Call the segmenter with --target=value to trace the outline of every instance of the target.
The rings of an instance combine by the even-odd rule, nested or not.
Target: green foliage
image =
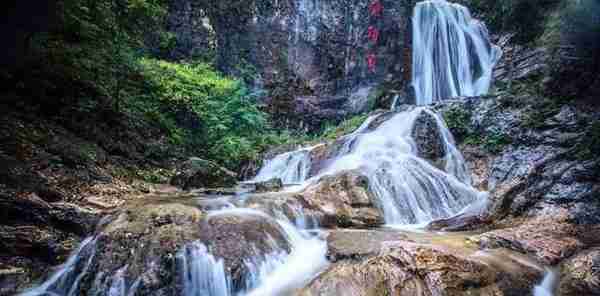
[[[587,160],[598,159],[600,156],[600,121],[597,120],[590,124],[590,125],[579,143],[575,147],[575,155],[577,159],[583,160]]]
[[[594,0],[580,0],[576,1],[563,1],[557,12],[553,13],[545,25],[545,30],[544,35],[541,41],[542,45],[554,47],[568,44],[573,46],[577,57],[589,59],[598,59],[596,54],[600,47],[600,17],[598,13],[600,10],[600,1]]]
[[[154,169],[145,169],[139,170],[135,172],[135,177],[136,177],[149,183],[160,184],[164,184],[169,182],[169,181],[175,174],[173,170],[169,170],[158,168]]]
[[[368,115],[357,115],[345,120],[338,125],[326,124],[323,130],[320,134],[316,135],[316,138],[323,140],[334,140],[351,133],[357,129],[368,117]]]
[[[484,134],[472,133],[467,136],[464,141],[464,144],[477,146],[481,146],[485,150],[490,153],[495,154],[499,153],[508,145],[512,144],[512,139],[507,135],[503,133],[499,132],[493,132]]]
[[[512,139],[507,135],[498,131],[481,131],[472,126],[471,121],[472,116],[471,112],[459,107],[453,107],[443,112],[444,119],[448,127],[457,140],[469,145],[480,146],[487,151],[494,154],[501,152],[504,147],[512,143]]]
[[[486,0],[462,0],[461,2],[466,5],[477,15],[483,19],[493,32],[497,33],[504,32],[511,32],[515,33],[515,40],[521,43],[529,43],[534,41],[543,33],[545,23],[544,21],[552,9],[559,5],[562,0],[514,0],[508,1]]]
[[[470,133],[471,129],[470,127],[472,114],[467,110],[463,108],[453,107],[443,113],[445,121],[452,134],[459,139],[463,139]]]
[[[190,64],[179,64],[146,58],[139,61],[140,72],[145,83],[143,88],[136,89],[136,94],[129,94],[127,102],[127,110],[132,113],[143,114],[147,119],[156,123],[169,135],[169,140],[172,144],[185,146],[191,151],[218,162],[232,169],[237,169],[241,162],[255,158],[265,143],[264,136],[270,132],[266,115],[258,109],[254,98],[249,95],[242,82],[224,77],[216,72],[211,66],[202,63]]]

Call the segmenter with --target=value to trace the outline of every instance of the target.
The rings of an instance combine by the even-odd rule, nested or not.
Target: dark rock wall
[[[209,57],[214,51],[214,32],[211,27],[205,10],[195,1],[183,0],[174,0],[170,3],[167,21],[167,30],[175,34],[175,44],[168,54],[169,58],[177,60],[198,57]]]
[[[290,105],[303,104],[295,99],[308,96],[319,102],[342,101],[334,107],[342,108],[353,93],[361,87],[379,84],[385,81],[396,81],[399,88],[406,88],[410,82],[411,70],[411,27],[410,18],[415,0],[322,0],[242,1],[209,1],[173,0],[169,25],[177,40],[177,46],[171,55],[179,59],[191,56],[206,47],[208,52],[213,41],[216,47],[216,66],[222,71],[245,79],[256,87],[269,90],[279,85],[293,83],[283,95],[289,97]],[[207,32],[199,18],[207,17],[213,32]],[[337,112],[324,112],[338,118]],[[299,109],[291,105],[290,109],[297,113]]]

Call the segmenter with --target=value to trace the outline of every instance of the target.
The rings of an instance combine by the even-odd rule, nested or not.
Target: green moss
[[[334,140],[339,138],[344,135],[349,134],[356,130],[368,117],[368,115],[358,115],[348,119],[343,121],[343,122],[336,126],[331,124],[326,124],[321,134],[316,136],[317,139],[326,140]]]
[[[141,179],[149,183],[160,184],[164,184],[168,183],[175,174],[173,170],[169,170],[159,168],[155,169],[145,169],[136,171],[136,176]]]
[[[596,120],[589,126],[585,134],[582,138],[580,143],[575,146],[575,155],[577,159],[582,160],[587,160],[598,159],[600,156],[600,121]]]
[[[452,133],[457,139],[461,140],[465,139],[471,132],[471,122],[472,114],[467,110],[463,108],[456,107],[452,107],[444,112],[443,115],[445,121],[448,127]]]

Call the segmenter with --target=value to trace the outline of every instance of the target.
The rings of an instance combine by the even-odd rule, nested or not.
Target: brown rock
[[[182,163],[177,169],[175,175],[171,180],[171,185],[180,187],[186,190],[200,188],[231,187],[237,183],[237,177],[236,173],[230,171],[220,166],[213,162],[193,157]]]
[[[486,256],[476,256],[468,252],[461,252],[447,247],[401,241],[387,243],[385,248],[376,256],[357,262],[345,261],[334,264],[297,295],[303,296],[316,295],[352,295],[361,296],[384,295],[420,295],[426,296],[441,295],[525,295],[529,294],[535,283],[541,276],[541,271],[513,260],[512,264],[520,267],[515,274],[501,270],[495,265],[486,260]]]
[[[243,284],[240,280],[249,273],[244,261],[264,255],[282,251],[290,252],[290,246],[283,230],[276,221],[265,216],[257,214],[243,214],[226,214],[210,217],[200,226],[200,240],[204,242],[214,256],[218,258],[223,258],[226,267],[232,277],[234,283],[239,289]]]
[[[377,255],[383,245],[387,242],[395,241],[408,238],[406,235],[395,231],[377,230],[353,230],[346,229],[342,230],[331,230],[327,236],[328,250],[328,259],[333,262],[350,259],[354,260],[363,259]]]
[[[301,194],[307,205],[324,215],[323,223],[322,227],[352,227],[361,228],[378,226],[383,224],[384,220],[382,212],[376,206],[376,199],[368,189],[368,178],[355,171],[345,171],[333,176],[326,176],[322,178],[316,183],[305,189]]]
[[[561,279],[559,287],[559,291],[557,295],[566,296],[600,295],[600,248],[596,247],[577,254],[562,264]]]
[[[533,255],[542,262],[548,265],[554,265],[567,258],[585,245],[578,236],[579,229],[574,225],[547,219],[539,219],[537,220],[529,221],[521,225],[487,232],[481,235],[477,239],[482,248],[508,248],[519,252]]]

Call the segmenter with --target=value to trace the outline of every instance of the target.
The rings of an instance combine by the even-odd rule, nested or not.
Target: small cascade
[[[70,256],[66,263],[65,263],[42,284],[37,287],[20,294],[20,296],[31,296],[54,295],[74,296],[79,295],[79,284],[82,278],[86,273],[92,263],[96,253],[96,237],[88,237],[80,245]]]
[[[456,148],[450,133],[439,116],[424,108],[416,108],[410,111],[400,112],[373,131],[360,135],[351,152],[334,160],[330,166],[321,174],[333,174],[346,170],[361,170],[370,180],[371,189],[379,199],[380,206],[383,211],[387,224],[392,225],[420,224],[429,222],[435,219],[446,218],[458,213],[469,205],[482,198],[482,194],[470,186],[470,179],[463,159],[459,152]],[[412,137],[412,131],[416,120],[421,112],[427,112],[436,118],[437,127],[442,131],[442,140],[446,148],[446,167],[445,171],[433,166],[425,160],[418,157],[415,141]]]
[[[556,287],[558,280],[558,276],[556,272],[552,270],[547,270],[546,274],[542,282],[538,285],[534,287],[533,295],[536,296],[554,296],[554,291]]]
[[[229,277],[226,276],[225,268],[223,260],[214,258],[208,251],[205,245],[199,242],[194,242],[185,246],[177,255],[178,266],[180,267],[180,274],[183,280],[183,296],[201,296],[205,295],[216,296],[231,296],[231,285]]]
[[[278,220],[278,222],[286,234],[292,250],[289,254],[281,253],[267,256],[263,264],[266,268],[262,268],[259,277],[261,279],[255,282],[260,283],[245,296],[287,295],[292,291],[302,287],[307,283],[316,275],[327,267],[328,263],[326,257],[327,249],[327,243],[320,238],[311,234],[301,231],[295,226],[284,220]]]
[[[358,114],[365,111],[369,108],[370,95],[373,88],[372,86],[366,86],[364,87],[360,87],[352,92],[350,93],[345,109],[349,110],[353,114]]]
[[[400,95],[397,94],[393,97],[392,102],[390,108],[391,111],[393,111],[397,108],[398,100],[400,99]]]
[[[252,181],[257,182],[266,181],[275,177],[280,178],[284,184],[296,184],[301,183],[307,179],[311,165],[311,160],[310,153],[316,147],[309,147],[277,155],[272,159],[267,161],[263,167]]]
[[[376,114],[368,117],[355,131],[348,135],[347,135],[342,139],[344,142],[343,146],[336,153],[337,156],[345,155],[351,152],[357,140],[369,127],[374,120],[378,118],[382,114]]]
[[[216,259],[206,252],[206,247],[186,260],[200,262],[203,268],[189,269],[183,274],[188,274],[185,281],[196,282],[194,292],[204,288],[205,293],[195,294],[185,294],[185,296],[207,295],[212,296],[244,295],[251,296],[257,296],[280,295],[298,288],[313,278],[320,271],[327,266],[328,262],[326,258],[327,246],[326,242],[316,236],[302,231],[285,219],[275,220],[284,232],[291,248],[289,253],[282,249],[269,254],[264,254],[258,257],[245,260],[245,264],[249,272],[245,276],[244,281],[248,291],[231,291],[231,278],[224,271],[223,261]],[[236,208],[216,211],[209,214],[209,218],[221,215],[257,215],[269,219],[274,219],[264,213],[256,210],[244,208]],[[217,283],[212,286],[206,286],[211,283]]]
[[[424,110],[435,119],[438,127],[441,132],[443,142],[446,153],[445,158],[445,172],[449,173],[465,184],[472,185],[472,179],[470,174],[467,169],[464,159],[460,151],[456,147],[454,138],[440,115],[426,109]]]
[[[487,30],[484,24],[472,18],[469,11],[466,7],[443,0],[433,0],[418,2],[414,10],[413,23],[413,85],[416,95],[417,105],[425,105],[444,99],[461,96],[474,96],[486,94],[491,84],[493,68],[501,56],[501,50],[491,43]]]

